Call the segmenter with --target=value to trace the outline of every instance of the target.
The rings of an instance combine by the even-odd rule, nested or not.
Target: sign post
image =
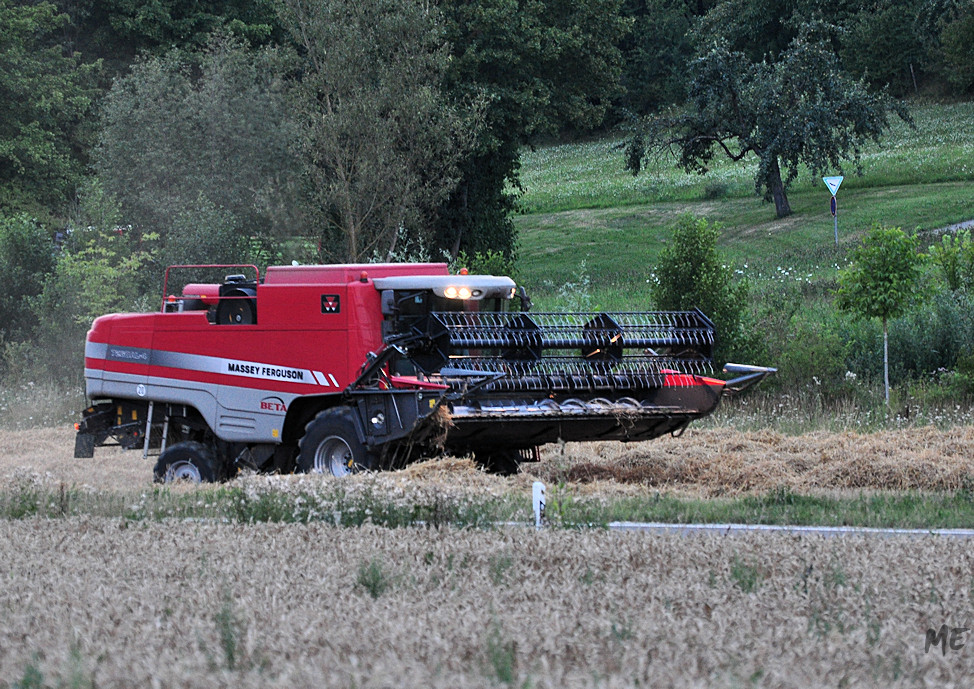
[[[830,205],[831,213],[834,219],[834,231],[836,248],[838,248],[837,213],[837,203],[836,194],[844,178],[843,176],[834,176],[830,177],[824,177],[823,180],[829,189],[832,195]]]

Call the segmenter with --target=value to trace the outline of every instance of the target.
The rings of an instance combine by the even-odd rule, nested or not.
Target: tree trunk
[[[890,404],[889,366],[888,355],[888,321],[885,317],[883,320],[883,334],[884,340],[883,344],[884,348],[884,374],[885,402],[888,411]]]
[[[768,181],[768,187],[776,208],[776,214],[778,218],[783,218],[792,214],[781,177],[780,167],[776,155],[772,160],[769,168]]]

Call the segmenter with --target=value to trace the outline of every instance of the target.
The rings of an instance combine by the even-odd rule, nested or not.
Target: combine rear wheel
[[[154,470],[155,481],[167,483],[184,480],[195,482],[216,482],[222,480],[223,476],[219,470],[219,466],[215,451],[210,447],[198,442],[182,442],[170,446],[160,455]]]
[[[323,473],[335,476],[343,476],[360,471],[375,468],[375,459],[359,439],[355,424],[349,410],[341,408],[322,411],[306,427],[305,435],[299,443],[298,466],[301,471],[307,473]]]

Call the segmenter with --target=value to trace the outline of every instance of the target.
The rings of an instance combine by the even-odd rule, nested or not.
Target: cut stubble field
[[[575,493],[589,496],[642,495],[651,497],[663,492],[682,497],[704,498],[760,494],[781,489],[804,494],[825,494],[842,490],[877,491],[974,491],[974,426],[921,426],[870,433],[817,431],[793,436],[769,430],[741,431],[730,428],[690,428],[681,436],[630,444],[607,442],[554,444],[541,448],[541,462],[524,464],[518,477],[504,477],[482,473],[468,460],[445,458],[412,465],[405,470],[351,477],[348,483],[366,483],[376,490],[399,490],[448,484],[453,491],[512,495],[530,489],[533,479],[569,486]],[[151,487],[153,457],[143,460],[141,452],[102,447],[92,460],[73,459],[73,431],[65,428],[40,428],[29,430],[0,430],[0,489],[27,480],[49,487],[65,486],[104,493],[138,495]],[[332,479],[306,476],[247,477],[243,480],[257,484],[296,485],[309,481],[329,483]]]
[[[776,534],[676,536],[569,529],[337,526],[330,517],[297,523],[171,517],[145,518],[129,507],[123,516],[75,515],[0,520],[0,686],[359,687],[902,686],[959,684],[974,673],[974,648],[966,647],[967,631],[925,653],[926,631],[974,626],[974,554],[966,540],[946,538],[823,537]],[[751,495],[784,488],[797,494],[900,490],[951,491],[974,473],[974,429],[915,428],[869,435],[815,433],[801,436],[707,428],[650,443],[549,446],[527,474],[507,478],[483,474],[467,460],[442,459],[386,474],[353,477],[344,483],[393,500],[412,494],[504,496],[529,503],[531,481],[541,477],[554,492],[597,501],[621,497]],[[13,493],[29,484],[56,496],[58,488],[135,503],[153,491],[150,464],[137,452],[101,451],[95,460],[73,460],[71,433],[61,430],[1,431],[0,490]],[[243,493],[307,491],[340,483],[328,477],[246,477],[230,482]],[[214,488],[183,486],[172,489],[182,500],[208,502]]]

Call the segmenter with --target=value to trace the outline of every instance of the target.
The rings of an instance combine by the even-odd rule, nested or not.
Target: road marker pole
[[[535,519],[535,525],[538,530],[542,529],[545,515],[545,484],[539,481],[533,482],[533,504]]]
[[[837,210],[837,203],[836,194],[844,178],[843,176],[834,176],[830,177],[824,177],[823,181],[829,189],[832,195],[830,203],[830,207],[834,222],[835,247],[838,248]]]

